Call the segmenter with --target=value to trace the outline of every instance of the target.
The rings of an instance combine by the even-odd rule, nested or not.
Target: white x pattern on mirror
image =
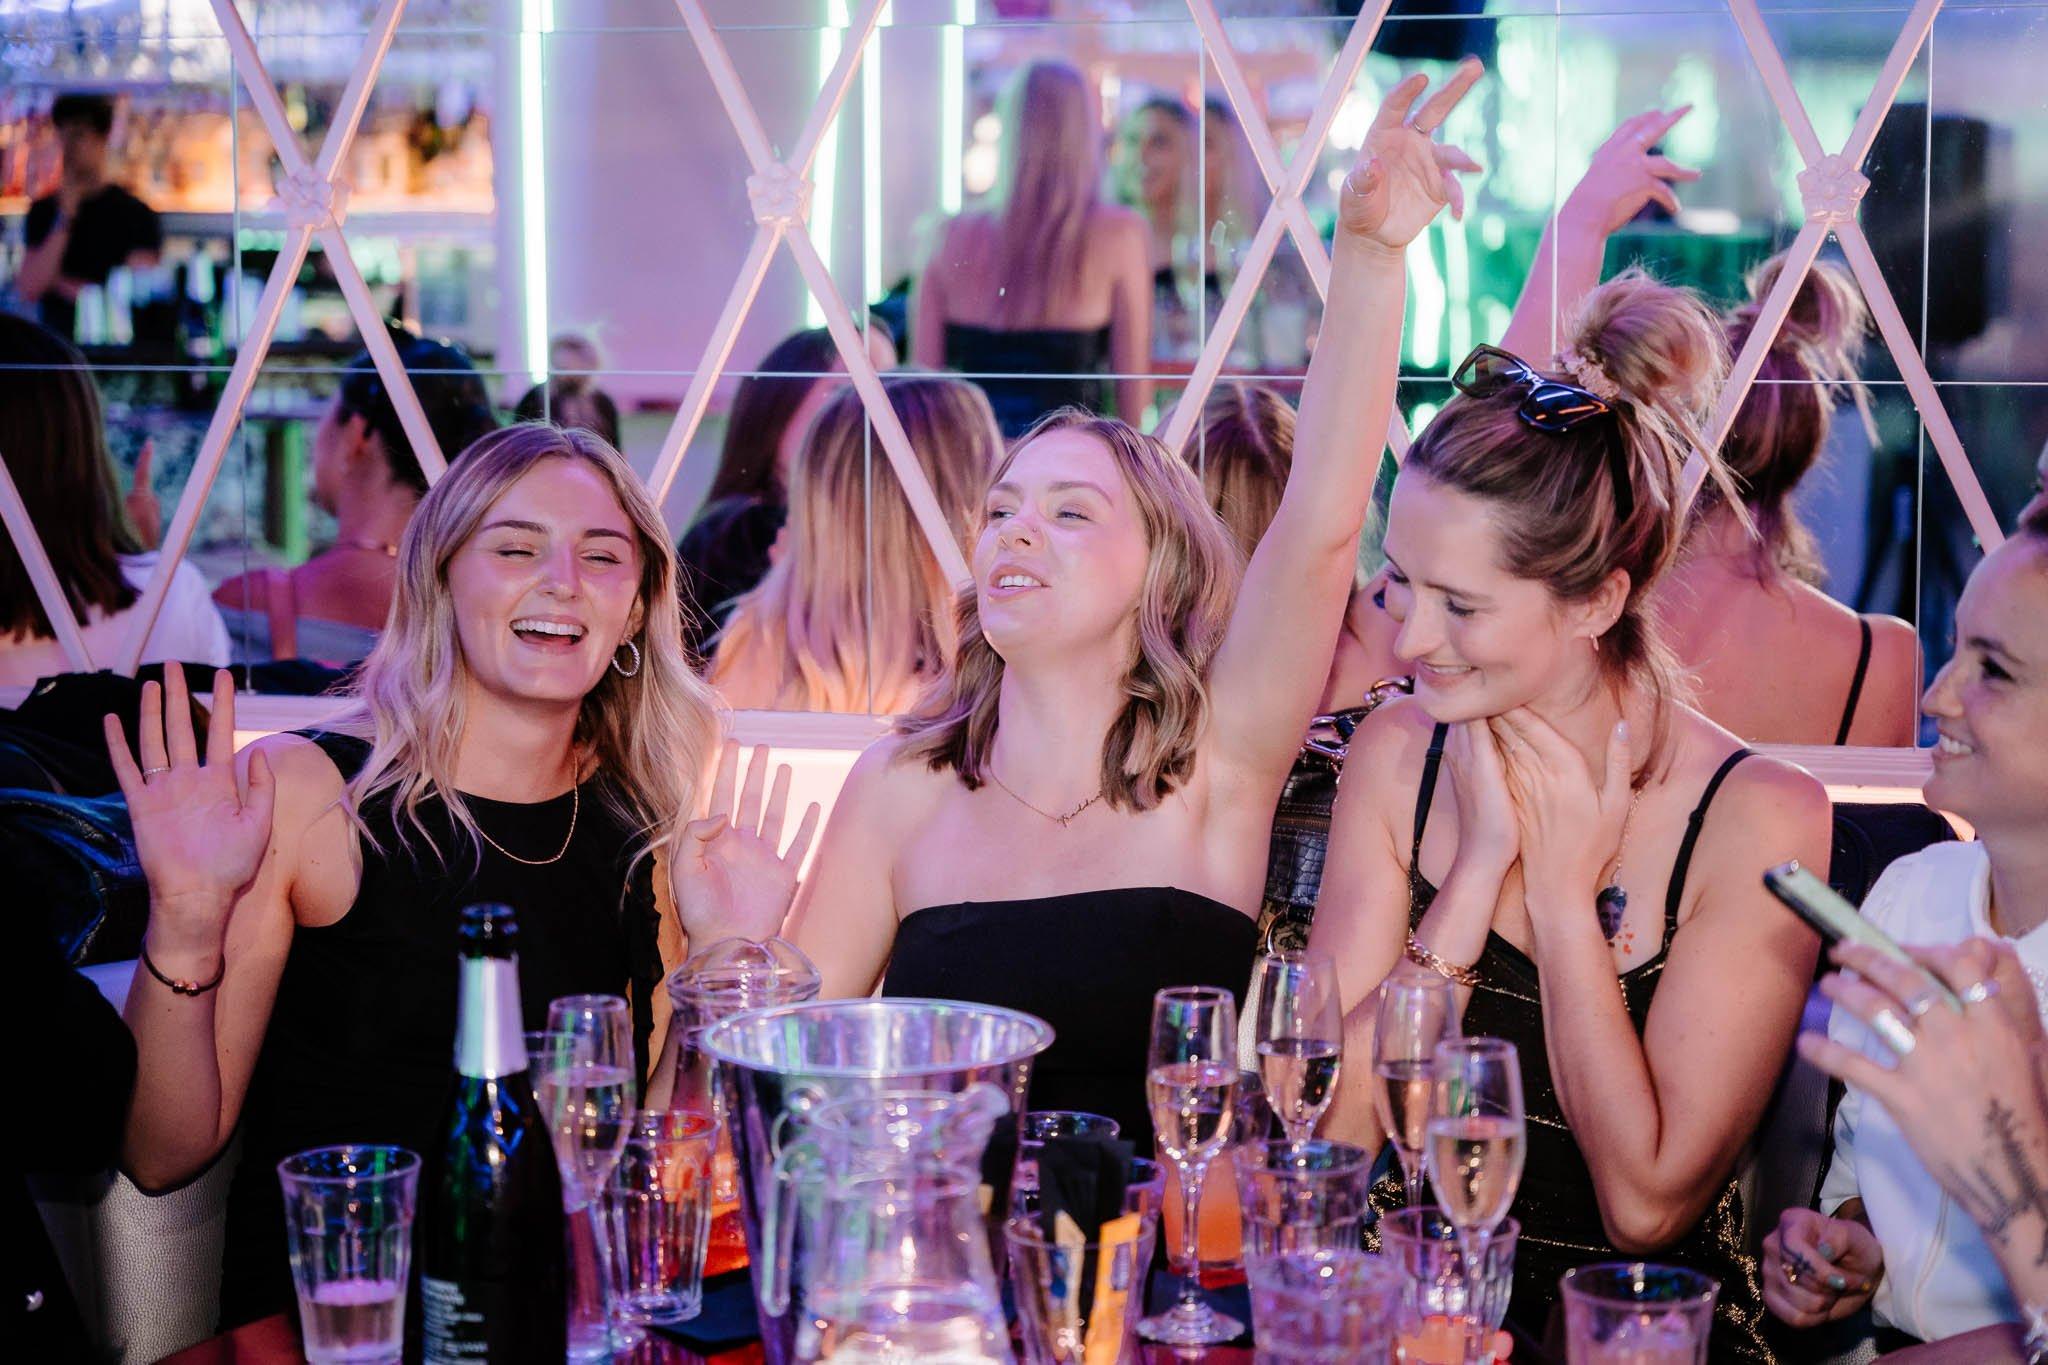
[[[446,464],[342,232],[348,187],[339,176],[407,0],[381,0],[316,161],[308,162],[233,0],[210,0],[252,101],[286,173],[267,212],[283,217],[285,237],[165,535],[162,553],[114,666],[132,675],[266,355],[293,280],[316,238],[336,271],[345,300],[431,482]],[[649,481],[658,502],[671,487],[779,243],[787,240],[887,455],[942,566],[958,582],[968,577],[957,543],[890,406],[854,319],[807,231],[809,172],[822,140],[831,134],[886,0],[863,0],[791,155],[779,160],[701,0],[676,2],[749,161],[757,230]],[[1729,0],[1730,11],[1804,164],[1805,223],[1722,394],[1709,436],[1723,439],[1828,232],[1836,234],[1976,535],[1988,547],[2003,535],[1855,214],[1865,180],[1860,168],[1944,2],[1917,0],[1842,151],[1829,155],[1821,144],[1754,0]],[[1183,448],[1284,232],[1292,235],[1320,292],[1327,287],[1328,253],[1303,207],[1302,196],[1336,115],[1392,2],[1362,8],[1322,89],[1291,162],[1285,163],[1226,36],[1214,0],[1188,0],[1191,12],[1273,197],[1163,437],[1177,451]],[[0,463],[0,511],[72,667],[90,670],[95,665],[11,478]],[[1407,437],[1397,413],[1388,436],[1398,458]]]

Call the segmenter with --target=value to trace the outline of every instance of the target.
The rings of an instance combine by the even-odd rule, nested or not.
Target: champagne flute
[[[581,995],[556,998],[549,1006],[548,1031],[556,1045],[536,1071],[544,1111],[549,1116],[567,1206],[572,1284],[570,1357],[577,1360],[607,1360],[616,1346],[631,1345],[645,1336],[636,1325],[611,1322],[613,1305],[612,1255],[603,1210],[604,1191],[625,1147],[638,1101],[630,1013],[625,1001],[617,996]]]
[[[1427,1165],[1437,1200],[1455,1227],[1466,1267],[1481,1267],[1492,1235],[1509,1211],[1518,1188],[1525,1158],[1526,1134],[1521,1073],[1516,1046],[1499,1038],[1454,1038],[1438,1044],[1433,1055],[1434,1078],[1426,1137]]]
[[[1373,1047],[1373,1099],[1381,1123],[1397,1153],[1403,1171],[1406,1207],[1422,1207],[1426,1174],[1423,1151],[1433,1092],[1432,1061],[1437,1044],[1459,1033],[1453,982],[1436,975],[1397,970],[1379,987]]]
[[[1250,996],[1257,1001],[1254,1034],[1259,1073],[1269,1101],[1290,1142],[1308,1140],[1333,1098],[1342,1056],[1342,1013],[1334,962],[1321,950],[1304,947],[1276,950],[1260,959],[1255,968]]]
[[[1209,1164],[1229,1143],[1233,1117],[1233,1095],[1238,1083],[1235,1002],[1230,992],[1204,986],[1159,990],[1154,999],[1147,1081],[1149,1106],[1160,1147],[1180,1174],[1182,1259],[1189,1268],[1181,1299],[1168,1312],[1143,1319],[1137,1327],[1144,1337],[1177,1346],[1202,1346],[1228,1341],[1243,1333],[1243,1324],[1212,1309],[1200,1298],[1198,1220],[1201,1186]]]

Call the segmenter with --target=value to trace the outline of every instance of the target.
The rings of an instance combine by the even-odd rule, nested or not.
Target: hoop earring
[[[632,663],[630,668],[621,667],[615,649],[610,665],[620,676],[628,678],[635,677],[641,668],[642,656],[639,647],[631,639],[622,641],[619,647],[631,651]]]

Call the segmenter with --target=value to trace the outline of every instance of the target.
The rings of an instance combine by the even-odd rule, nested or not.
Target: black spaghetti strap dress
[[[1745,1216],[1738,1181],[1732,1175],[1700,1222],[1670,1246],[1647,1258],[1621,1252],[1605,1236],[1590,1170],[1570,1132],[1557,1097],[1544,1035],[1538,967],[1526,954],[1493,931],[1475,965],[1482,982],[1472,990],[1462,1023],[1465,1035],[1501,1037],[1516,1044],[1523,1072],[1527,1146],[1524,1174],[1510,1214],[1520,1223],[1510,1317],[1520,1328],[1541,1338],[1561,1297],[1558,1280],[1569,1268],[1606,1261],[1648,1260],[1709,1274],[1720,1283],[1710,1355],[1714,1361],[1771,1361],[1776,1358],[1761,1336],[1765,1314],[1756,1259],[1748,1251]],[[1729,756],[1711,777],[1690,816],[1672,873],[1665,905],[1663,948],[1618,977],[1627,1008],[1640,1037],[1666,960],[1694,847],[1714,796],[1730,772],[1753,751],[1744,748]],[[1419,924],[1438,891],[1418,870],[1418,857],[1449,729],[1439,724],[1429,747],[1416,809],[1409,867],[1411,929]],[[1373,1202],[1383,1209],[1399,1208],[1405,1196],[1398,1178],[1377,1185]]]
[[[1153,993],[1177,985],[1227,988],[1242,1003],[1256,946],[1254,918],[1210,898],[1174,887],[1114,889],[1024,900],[939,905],[915,911],[902,919],[883,987],[884,995],[953,999],[1020,1010],[1048,1021],[1057,1038],[1034,1066],[1028,1104],[1034,1109],[1078,1110],[1112,1116],[1141,1153],[1151,1152],[1153,1132],[1144,1091]]]
[[[295,929],[242,1115],[242,1153],[228,1200],[221,1301],[223,1330],[287,1309],[293,1300],[276,1163],[298,1150],[343,1143],[394,1143],[425,1155],[451,1092],[458,997],[457,930],[461,908],[480,901],[504,901],[518,912],[520,987],[526,1029],[543,1028],[551,999],[577,993],[625,994],[631,1003],[642,1071],[652,1022],[652,991],[661,977],[649,859],[635,860],[638,837],[610,812],[595,778],[578,790],[575,834],[559,860],[539,865],[518,864],[484,843],[479,857],[440,800],[428,800],[419,811],[437,849],[448,851],[446,867],[413,836],[414,855],[401,843],[392,804],[380,797],[360,813],[380,847],[364,843],[362,881],[350,910],[332,925]],[[571,795],[518,805],[464,795],[478,826],[521,857],[545,858],[561,847],[571,819]],[[368,757],[369,745],[351,736],[308,734],[349,778]]]
[[[1860,639],[1859,654],[1834,743],[1837,747],[1846,745],[1866,680],[1873,647],[1873,632],[1869,619],[1859,617]]]

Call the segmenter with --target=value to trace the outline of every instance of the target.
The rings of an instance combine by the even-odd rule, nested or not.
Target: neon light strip
[[[840,129],[835,125],[827,129],[820,143],[814,165],[814,187],[811,199],[810,229],[819,254],[829,275],[833,264],[835,240],[836,177]],[[820,29],[818,37],[818,85],[822,89],[836,65],[842,45],[841,30],[849,24],[845,0],[827,0],[826,26]],[[823,326],[827,320],[821,304],[813,294],[806,302],[806,327]]]
[[[963,145],[966,133],[964,29],[976,22],[975,0],[955,0],[954,23],[942,31],[939,133],[939,202],[942,212],[949,216],[959,213],[963,206]]]
[[[544,382],[548,369],[548,298],[543,67],[543,37],[554,29],[553,0],[522,0],[523,12],[518,55],[519,147],[521,218],[520,245],[523,271],[524,363],[530,385]]]
[[[863,320],[866,305],[881,297],[883,287],[881,279],[882,207],[882,63],[885,46],[879,34],[872,38],[862,72],[862,256]],[[892,22],[893,2],[884,6],[879,25],[888,27]]]

